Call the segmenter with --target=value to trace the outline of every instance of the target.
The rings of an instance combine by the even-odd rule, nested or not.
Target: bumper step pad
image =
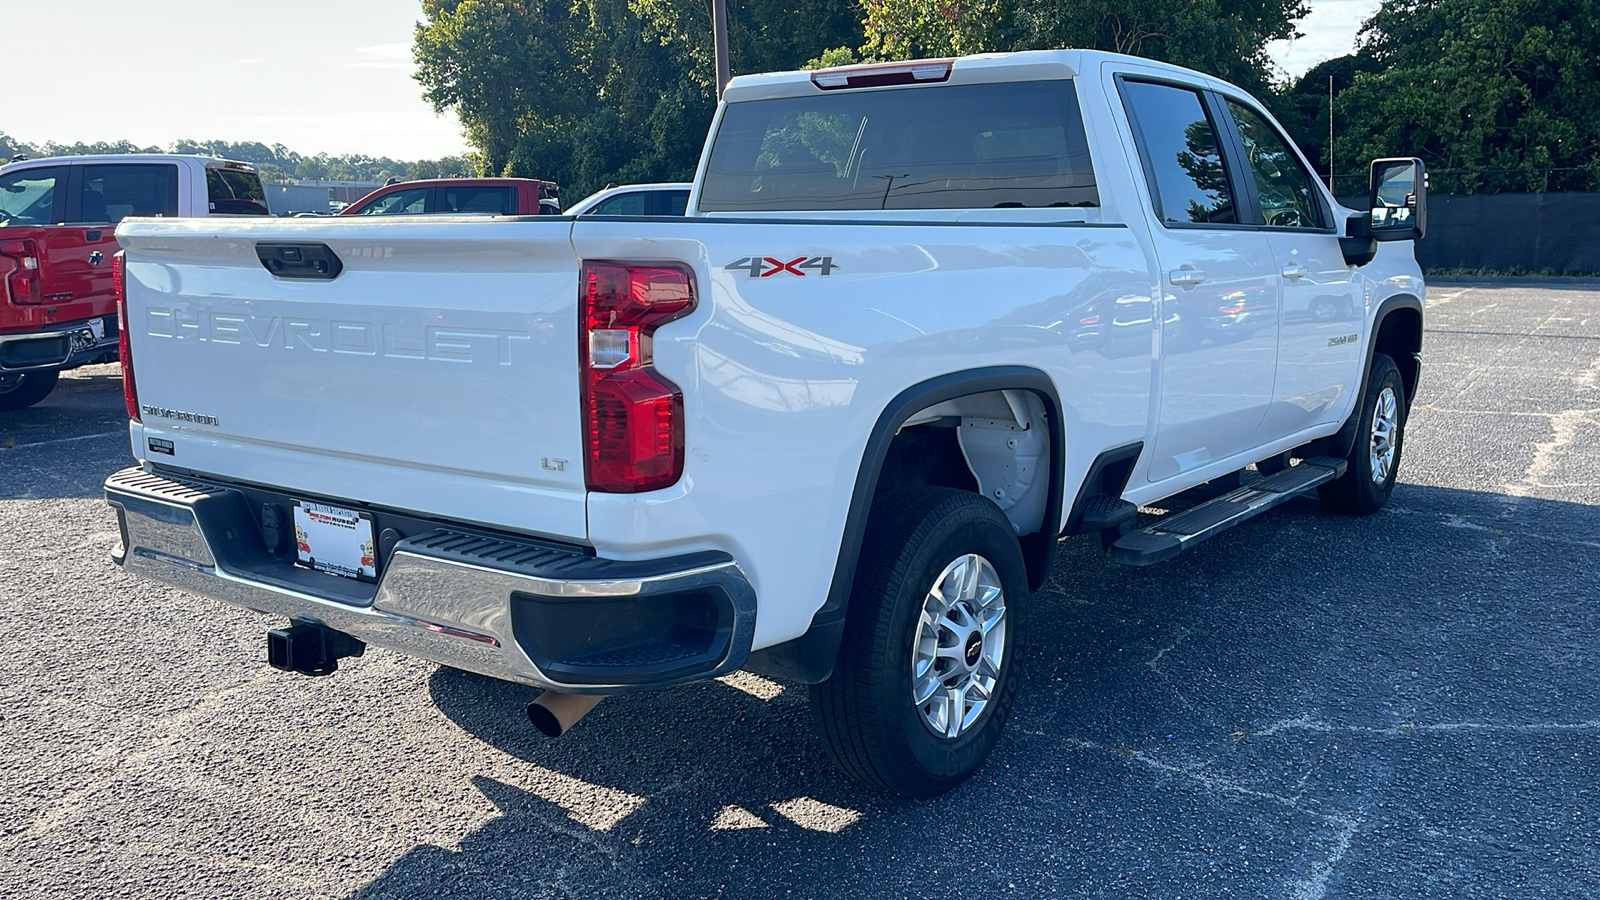
[[[328,674],[367,643],[493,677],[570,693],[612,693],[702,680],[743,666],[754,636],[756,597],[733,556],[715,549],[641,560],[602,559],[586,548],[516,535],[484,533],[465,527],[436,527],[411,537],[396,536],[380,567],[377,583],[342,578],[295,565],[291,557],[270,548],[252,508],[281,502],[279,491],[255,486],[217,484],[131,468],[111,475],[105,483],[107,500],[117,511],[122,541],[113,558],[129,572],[243,608],[291,620],[269,638],[269,661],[277,667],[307,674]],[[371,510],[376,520],[418,521],[414,514]]]
[[[1347,469],[1346,460],[1330,457],[1315,457],[1183,512],[1167,516],[1149,527],[1123,536],[1110,547],[1111,561],[1130,566],[1145,566],[1170,559],[1189,546],[1272,509],[1303,492],[1341,477]]]

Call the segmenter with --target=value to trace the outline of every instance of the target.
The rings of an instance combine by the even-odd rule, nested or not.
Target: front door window
[[[59,167],[22,169],[0,177],[0,228],[9,227],[50,225],[54,219],[53,212],[58,181],[64,176],[65,170]]]
[[[1327,228],[1329,224],[1312,175],[1277,131],[1253,110],[1230,99],[1228,104],[1246,154],[1246,164],[1254,183],[1266,226],[1288,228]]]

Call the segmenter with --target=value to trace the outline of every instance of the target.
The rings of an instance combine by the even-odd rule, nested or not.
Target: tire
[[[1371,515],[1385,505],[1392,491],[1402,455],[1404,428],[1408,412],[1403,381],[1393,360],[1384,353],[1374,355],[1359,411],[1357,435],[1347,458],[1348,468],[1344,476],[1319,487],[1319,494],[1326,507],[1337,512],[1356,515]]]
[[[56,386],[59,378],[59,371],[35,371],[0,377],[0,411],[18,410],[37,404],[52,392]]]
[[[812,708],[830,757],[842,771],[869,785],[914,798],[931,798],[953,788],[983,765],[1005,726],[1017,690],[1029,591],[1020,545],[1008,520],[995,504],[978,494],[954,489],[922,487],[880,495],[871,512],[835,670],[827,680],[811,687]],[[931,591],[937,584],[959,584],[964,588],[948,603]],[[913,694],[913,680],[932,695],[919,706]],[[913,679],[913,668],[925,666],[923,678]],[[974,691],[987,697],[968,705]],[[962,712],[959,721],[948,713],[953,708]]]

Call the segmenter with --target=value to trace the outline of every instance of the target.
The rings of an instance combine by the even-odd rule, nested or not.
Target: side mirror
[[[1427,178],[1423,161],[1416,158],[1388,158],[1376,160],[1372,163],[1370,185],[1370,235],[1378,242],[1420,240],[1425,234]]]

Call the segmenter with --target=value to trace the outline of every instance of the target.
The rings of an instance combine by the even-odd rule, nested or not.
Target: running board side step
[[[1345,460],[1332,457],[1315,457],[1183,512],[1167,516],[1148,528],[1124,535],[1110,547],[1112,562],[1133,566],[1146,566],[1169,559],[1188,547],[1277,506],[1310,489],[1341,477],[1348,467]]]

